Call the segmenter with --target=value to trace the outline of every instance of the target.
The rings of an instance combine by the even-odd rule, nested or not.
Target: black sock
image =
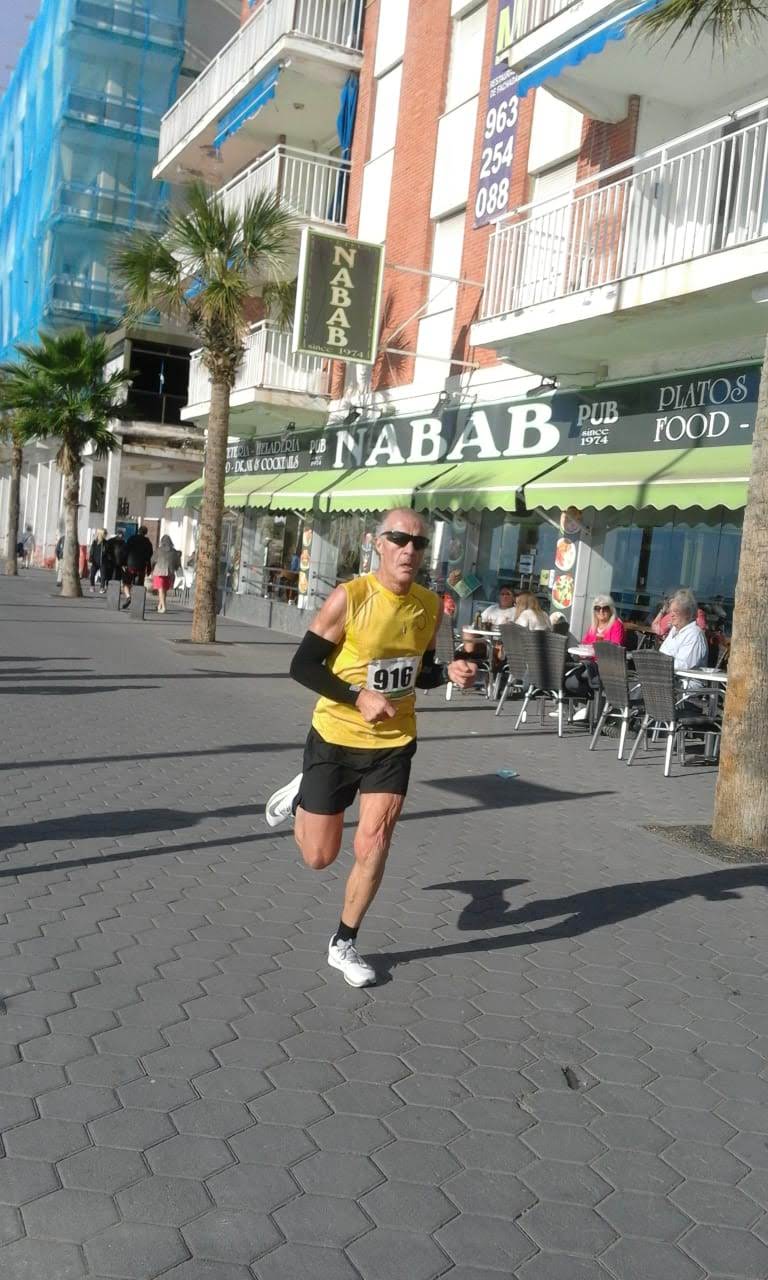
[[[358,933],[358,929],[347,926],[341,919],[338,928],[334,936],[333,942],[342,941],[355,941]]]

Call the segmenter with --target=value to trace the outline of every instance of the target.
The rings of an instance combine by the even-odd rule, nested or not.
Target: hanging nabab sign
[[[293,352],[369,364],[376,360],[384,257],[383,246],[305,227],[302,233],[293,336]]]

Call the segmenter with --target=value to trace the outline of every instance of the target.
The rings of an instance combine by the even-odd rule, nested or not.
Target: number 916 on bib
[[[368,666],[368,673],[366,686],[368,690],[378,692],[391,699],[398,699],[413,693],[420,660],[416,655],[372,661]]]

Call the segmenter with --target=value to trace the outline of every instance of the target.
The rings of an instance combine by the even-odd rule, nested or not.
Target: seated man
[[[672,597],[669,608],[669,615],[672,625],[660,647],[661,652],[673,657],[675,670],[688,670],[706,666],[708,658],[708,643],[706,635],[697,621],[698,606],[693,593],[687,589],[679,589]]]
[[[504,625],[509,625],[515,621],[515,598],[513,589],[508,585],[501,585],[498,589],[498,603],[487,607],[481,614],[481,624],[489,629],[497,629]],[[495,667],[500,663],[497,654],[498,646],[490,646],[488,642],[469,634],[465,630],[462,634],[462,646],[456,656],[483,660],[489,658],[489,650],[493,649]]]

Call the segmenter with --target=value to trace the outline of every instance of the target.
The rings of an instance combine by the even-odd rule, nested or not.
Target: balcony
[[[289,419],[300,427],[323,424],[328,414],[329,393],[328,362],[322,358],[292,353],[292,335],[265,321],[253,326],[246,339],[244,356],[231,395],[232,434],[252,434],[266,426],[283,428]],[[181,416],[184,421],[202,422],[207,419],[210,403],[210,379],[199,350],[191,356],[188,403]]]
[[[67,274],[57,274],[51,278],[48,289],[45,308],[46,314],[56,319],[69,322],[80,320],[85,323],[97,325],[119,320],[125,311],[121,293],[110,282],[95,281],[83,276]]]
[[[717,111],[745,104],[764,91],[764,55],[759,40],[743,40],[729,48],[726,56],[713,56],[710,42],[683,37],[677,41],[672,33],[659,40],[649,38],[636,19],[662,0],[521,0],[513,6],[509,66],[519,74],[518,88],[521,95],[540,85],[590,116],[610,123],[624,119],[628,114],[630,95],[659,100],[681,116],[691,112],[694,122],[704,101]]]
[[[258,151],[267,148],[281,134],[298,147],[311,148],[315,140],[335,137],[340,91],[349,72],[361,68],[362,7],[358,0],[260,0],[253,14],[163,117],[156,177],[177,181],[191,174],[203,176],[218,187],[241,170]],[[221,119],[249,92],[257,88],[269,72],[278,76],[272,95],[220,145],[217,141]]]
[[[602,368],[612,357],[682,345],[751,337],[764,331],[765,319],[752,301],[753,286],[768,275],[768,100],[579,183],[570,195],[522,208],[498,225],[490,243],[481,318],[472,329],[472,343],[491,348],[525,368],[548,373],[581,373]]]
[[[159,135],[160,125],[160,113],[145,103],[108,94],[75,89],[67,95],[65,111],[67,117],[88,125],[94,125],[116,130],[134,137],[138,135],[155,141]]]
[[[74,20],[77,24],[100,33],[114,34],[152,43],[171,47],[180,50],[184,40],[184,23],[161,18],[151,12],[151,0],[76,0],[74,11]]]
[[[68,183],[61,186],[56,204],[58,215],[71,219],[126,228],[156,229],[160,226],[159,205],[155,202],[138,200],[131,194],[104,187],[74,183]]]
[[[344,226],[349,182],[349,164],[334,158],[279,146],[262,157],[223,188],[219,194],[227,211],[242,212],[247,201],[268,191],[279,196],[284,206],[301,222],[326,223],[336,227]]]

